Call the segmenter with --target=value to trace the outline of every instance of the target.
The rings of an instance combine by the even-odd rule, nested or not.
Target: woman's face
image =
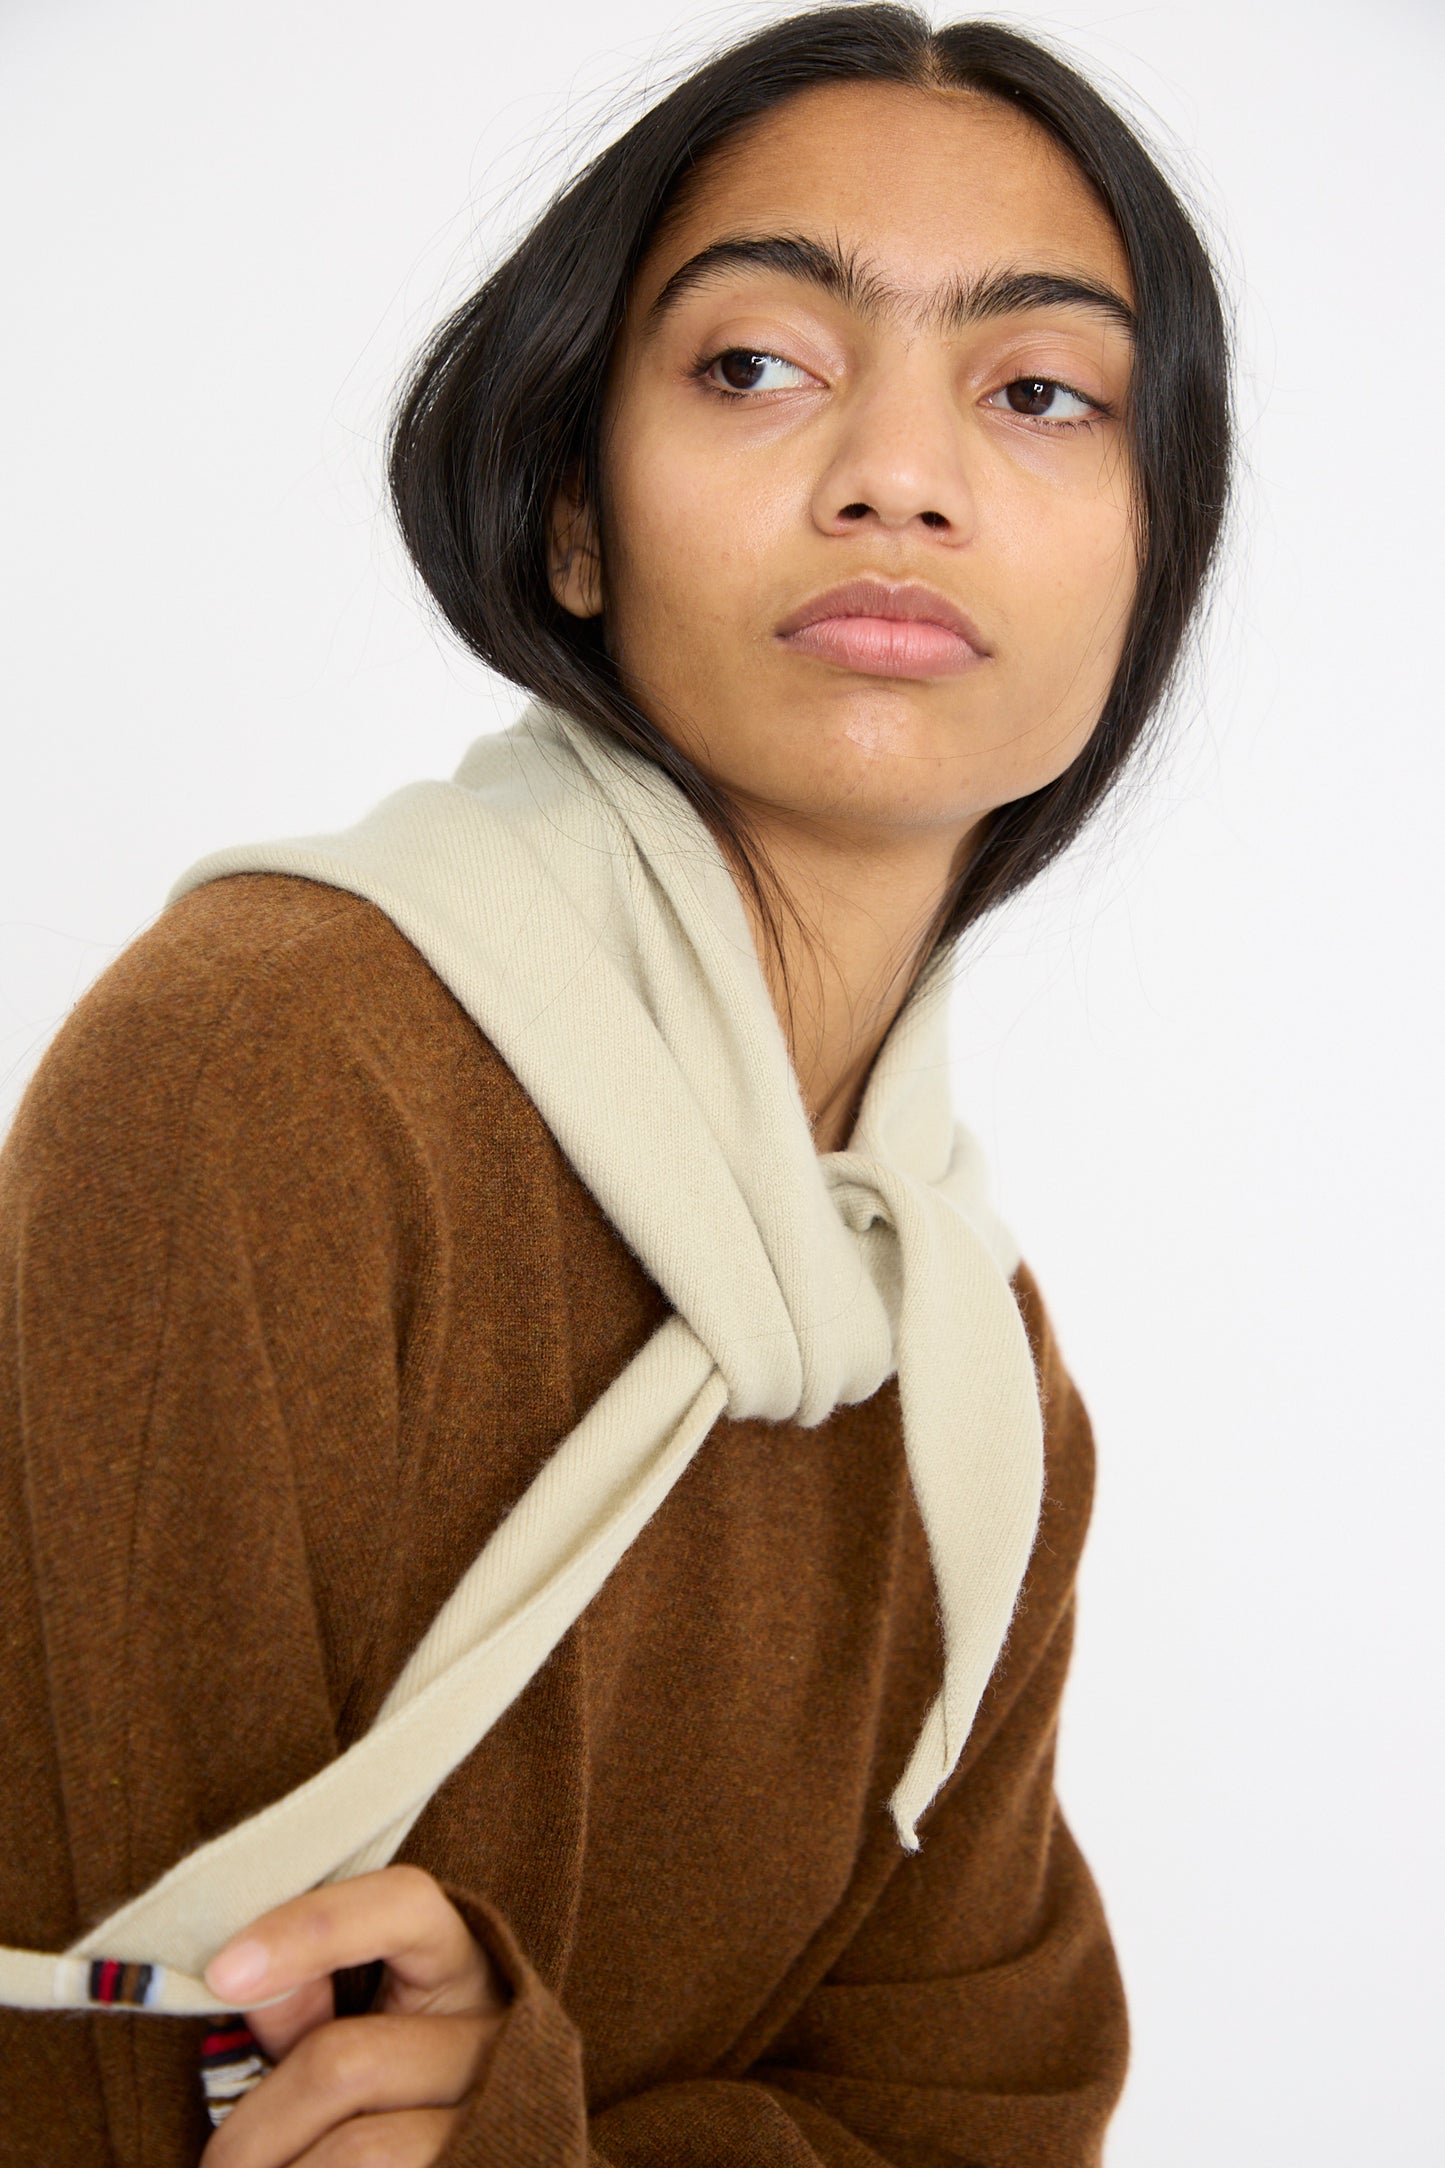
[[[1033,122],[977,94],[852,84],[811,88],[766,117],[706,164],[680,215],[657,236],[637,275],[606,391],[601,562],[588,549],[585,517],[553,572],[559,599],[581,616],[604,609],[608,644],[635,699],[657,726],[748,809],[829,829],[966,833],[985,812],[1050,782],[1075,758],[1095,727],[1118,661],[1137,574],[1122,421],[1131,352],[1129,270],[1114,226],[1074,167]]]

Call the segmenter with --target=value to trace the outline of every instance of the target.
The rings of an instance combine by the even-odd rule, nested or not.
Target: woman
[[[1123,1995],[1098,1896],[1053,1800],[1052,1756],[1091,1481],[1092,1438],[1040,1297],[946,1108],[942,996],[961,935],[1050,861],[1103,803],[1160,704],[1214,555],[1229,469],[1226,345],[1211,271],[1183,209],[1126,125],[1065,64],[1013,33],[865,5],[796,16],[718,55],[591,164],[427,350],[397,413],[390,473],[420,572],[457,633],[538,702],[446,785],[416,786],[345,837],[220,854],[72,1013],[33,1083],[4,1153],[7,1743],[0,1881],[5,2159],[279,2168],[279,2163],[1096,2162],[1126,2063]],[[449,1696],[431,1763],[406,1722]],[[532,1601],[516,1556],[557,1539]],[[207,2055],[215,2135],[193,2077]]]

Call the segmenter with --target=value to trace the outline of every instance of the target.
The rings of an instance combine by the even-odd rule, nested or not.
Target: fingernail
[[[254,1988],[264,1979],[269,1963],[268,1951],[258,1940],[243,1940],[232,1945],[210,1962],[205,1973],[206,1984],[218,1995],[236,1996]]]

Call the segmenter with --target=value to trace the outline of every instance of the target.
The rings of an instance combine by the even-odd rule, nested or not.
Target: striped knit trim
[[[199,2073],[207,2111],[212,2126],[218,2126],[238,2103],[275,2065],[261,2048],[243,2017],[232,2013],[203,2038]]]
[[[91,2003],[103,2007],[147,2008],[154,2003],[159,1993],[161,1968],[143,1963],[97,1958],[89,1963],[86,1992]]]

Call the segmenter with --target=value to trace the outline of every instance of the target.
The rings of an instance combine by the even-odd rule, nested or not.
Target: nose
[[[923,530],[950,544],[968,540],[974,532],[976,513],[973,487],[964,459],[962,422],[953,386],[936,380],[922,367],[911,370],[895,363],[887,378],[861,390],[841,408],[839,425],[814,493],[813,516],[821,531],[835,535],[871,526],[891,531]]]

